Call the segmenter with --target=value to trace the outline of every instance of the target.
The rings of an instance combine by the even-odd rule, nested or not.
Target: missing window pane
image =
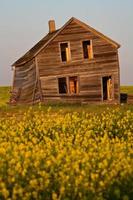
[[[70,94],[77,94],[78,92],[78,82],[77,77],[69,77],[69,86]]]
[[[61,52],[61,56],[62,62],[66,62],[70,61],[70,49],[68,43],[61,43],[60,46]]]
[[[83,44],[83,53],[84,59],[88,59],[86,58],[92,59],[93,58],[93,54],[92,41],[88,40],[89,41],[83,41],[82,46]]]
[[[66,94],[67,92],[67,87],[66,78],[60,78],[58,79],[59,93],[62,94]]]

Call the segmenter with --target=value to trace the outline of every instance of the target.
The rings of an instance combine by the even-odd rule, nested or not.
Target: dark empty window
[[[78,82],[77,77],[69,77],[69,86],[70,94],[77,94],[78,92]]]
[[[82,46],[83,44],[83,51],[84,59],[88,59],[86,58],[92,59],[93,57],[93,52],[92,45],[92,41],[90,40],[86,41],[83,41]]]
[[[66,78],[59,78],[58,81],[59,89],[59,93],[62,94],[66,94],[67,92],[67,87]]]
[[[68,43],[62,43],[60,44],[61,56],[62,62],[66,62],[70,61],[70,49]]]

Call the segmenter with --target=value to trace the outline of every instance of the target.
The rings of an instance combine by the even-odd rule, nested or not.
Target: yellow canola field
[[[0,200],[35,200],[96,200],[133,200],[133,113],[130,111],[122,112],[118,109],[111,110],[109,109],[101,114],[88,113],[84,112],[80,113],[71,113],[63,114],[63,111],[53,113],[49,109],[47,113],[40,111],[34,111],[30,108],[23,116],[19,117],[0,118]]]

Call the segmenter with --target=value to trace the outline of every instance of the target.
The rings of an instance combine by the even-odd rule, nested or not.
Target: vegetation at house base
[[[74,112],[64,113],[64,109],[54,113],[50,108],[46,111],[48,112],[43,111],[40,105],[37,111],[31,108],[20,117],[18,115],[2,117],[0,119],[0,199],[5,200],[13,199],[26,200],[36,199],[39,200],[133,200],[133,117],[133,113],[131,110],[123,111],[119,108],[113,109],[109,108],[105,111],[101,113],[79,112]]]
[[[5,105],[8,101],[9,103],[10,93],[11,87],[7,86],[2,87],[1,85],[0,87],[0,105]],[[133,94],[133,86],[121,86],[121,91],[120,92],[122,93]]]
[[[0,87],[0,106],[6,105],[7,102],[9,102],[10,94],[10,87],[6,86],[2,87]]]
[[[56,104],[52,105],[53,104],[49,105],[42,105],[41,110],[46,111],[50,105],[52,107],[52,111],[56,113],[57,112],[62,109],[65,112],[63,113],[72,112],[81,112],[85,110],[87,112],[95,112],[100,113],[107,109],[109,107],[112,109],[117,108],[115,107],[120,107],[121,111],[125,111],[131,109],[129,110],[133,111],[133,104],[131,105],[123,104],[122,106],[116,105],[96,105],[90,104],[86,105],[72,104],[73,105],[67,104]],[[29,105],[25,105],[13,106],[8,105],[8,104],[10,97],[10,92],[11,88],[9,87],[0,87],[0,117],[11,115],[10,116],[14,115],[12,114],[20,115],[18,116],[23,115],[23,114],[27,109],[28,111]],[[124,87],[125,88],[128,90],[128,93],[133,94],[131,91],[133,90],[133,86],[123,86],[121,87],[121,91],[122,93]],[[33,108],[36,112],[38,109],[38,105],[34,105]],[[129,93],[129,91],[128,87],[131,87],[130,91]]]

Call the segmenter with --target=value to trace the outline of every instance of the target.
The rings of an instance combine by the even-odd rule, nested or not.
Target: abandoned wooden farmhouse
[[[12,89],[10,101],[11,104],[24,103],[38,103],[36,102],[53,103],[64,102],[71,103],[87,103],[92,102],[119,103],[120,99],[120,74],[118,52],[120,45],[111,39],[82,22],[77,19],[72,17],[64,26],[57,30],[56,29],[54,20],[49,20],[49,33],[32,48],[23,56],[12,65],[14,72]]]

